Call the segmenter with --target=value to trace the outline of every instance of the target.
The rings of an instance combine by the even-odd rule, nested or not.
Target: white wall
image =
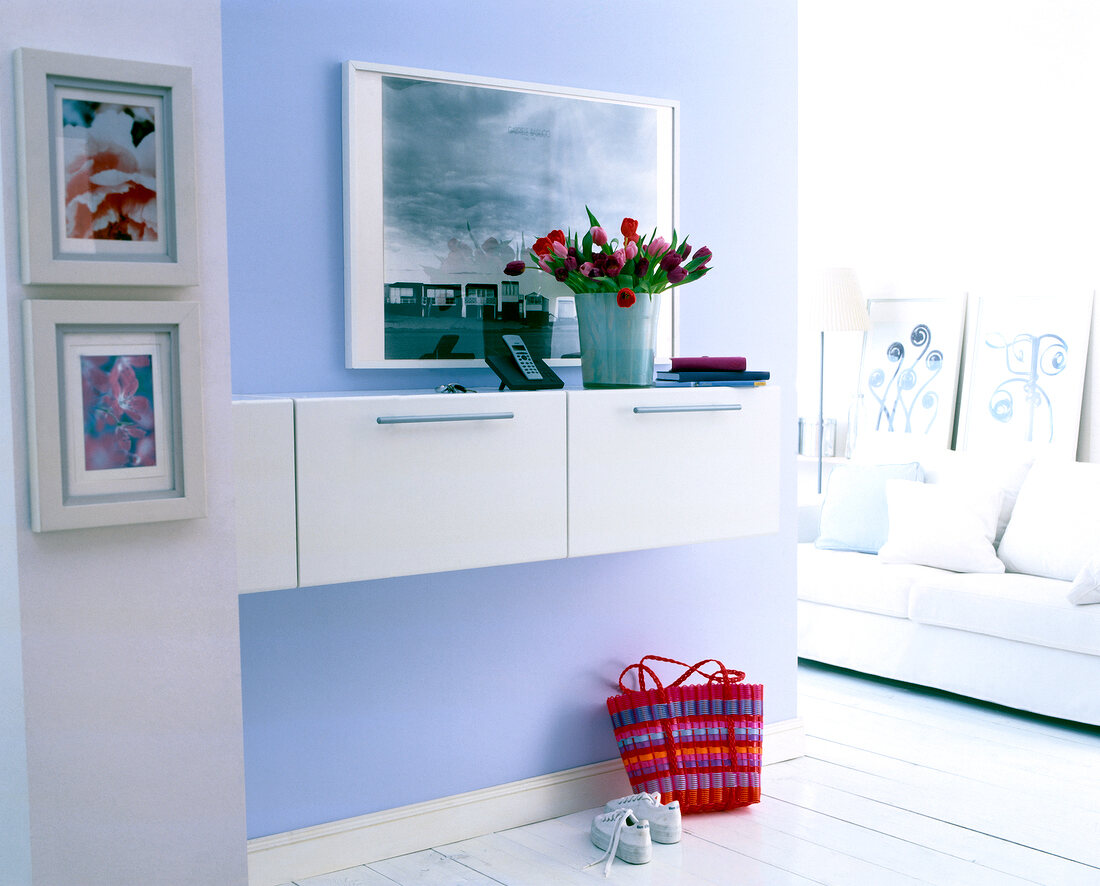
[[[11,443],[0,434],[1,476],[14,476],[14,506],[0,494],[0,529],[14,521],[21,630],[30,860],[35,884],[97,886],[168,884],[244,884],[246,871],[238,618],[233,527],[228,322],[221,69],[220,6],[217,0],[165,3],[108,0],[0,0],[0,145],[2,156],[8,330],[10,334]],[[29,530],[20,305],[28,297],[86,297],[92,294],[78,287],[24,287],[19,280],[14,115],[12,100],[12,49],[21,46],[190,66],[194,73],[201,280],[199,287],[130,293],[108,288],[93,294],[101,298],[143,297],[200,300],[203,309],[202,350],[209,518],[138,526],[34,534]],[[16,693],[4,681],[4,751]],[[6,626],[14,608],[5,584],[0,626]],[[26,858],[26,845],[12,848]]]
[[[0,854],[5,874],[14,885],[30,881],[29,797],[28,792],[19,589],[17,570],[13,464],[8,456],[12,451],[11,426],[7,421],[0,422],[0,824]],[[11,409],[8,365],[0,360],[0,415],[7,415]],[[0,294],[6,294],[4,217],[0,214]],[[6,313],[0,313],[0,350],[10,352]],[[4,181],[4,156],[0,151],[0,181]]]
[[[1100,70],[1100,5],[1090,0],[803,0],[799,6],[799,229],[801,299],[810,296],[824,266],[856,267],[867,298],[900,297],[982,296],[1095,292],[1100,286],[1100,165],[1096,158],[1100,121],[1095,109]],[[857,382],[859,335],[826,336],[826,413],[843,421]],[[1095,309],[1078,459],[1100,462],[1100,317]],[[800,335],[800,415],[817,415],[818,335]]]

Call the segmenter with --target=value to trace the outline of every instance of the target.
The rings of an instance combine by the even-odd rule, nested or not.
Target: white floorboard
[[[764,768],[762,803],[726,813],[685,816],[683,841],[671,846],[655,844],[652,863],[636,866],[616,861],[610,875],[617,883],[664,886],[797,886],[820,883],[841,886],[1025,886],[1098,886],[1100,871],[1100,730],[1020,714],[942,694],[805,664],[799,672],[800,715],[807,729],[807,756]],[[593,809],[299,882],[295,886],[532,886],[601,882],[602,869],[584,867],[602,854],[588,840]]]

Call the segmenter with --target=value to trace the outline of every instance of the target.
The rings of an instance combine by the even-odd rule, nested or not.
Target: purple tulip
[[[691,253],[691,248],[687,240],[685,240],[678,251],[682,259],[686,259]]]
[[[594,278],[602,276],[601,272],[592,262],[585,262],[580,267],[580,273],[589,278]]]
[[[567,278],[569,274],[569,269],[563,265],[560,265],[554,271],[555,279],[563,283]]]
[[[637,259],[634,269],[635,276],[643,277],[647,274],[650,264],[649,258],[642,256]]]
[[[605,230],[599,226],[592,227],[590,232],[593,244],[602,247],[608,242],[608,236]]]
[[[504,269],[504,274],[511,276],[520,276],[525,271],[526,267],[525,262],[521,260],[517,260],[507,263]]]
[[[679,253],[669,250],[661,259],[659,264],[661,269],[668,272],[681,264],[682,258]]]
[[[687,276],[687,273],[680,264],[668,269],[667,274],[668,280],[670,284],[677,284],[684,280]]]
[[[564,267],[569,271],[576,271],[579,267],[577,259],[575,254],[571,254],[564,259]]]
[[[695,261],[701,265],[705,265],[709,261],[712,256],[712,252],[705,246],[697,250],[695,254]]]
[[[604,268],[606,274],[613,277],[618,275],[622,270],[626,261],[624,250],[620,249],[606,257]]]

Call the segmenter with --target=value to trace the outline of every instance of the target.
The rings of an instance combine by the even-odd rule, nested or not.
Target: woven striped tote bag
[[[759,802],[763,715],[763,685],[744,683],[745,673],[728,669],[715,658],[692,664],[649,654],[623,670],[619,678],[619,694],[606,699],[618,746],[633,792],[660,792],[663,804],[678,799],[683,813],[720,811]],[[664,685],[647,662],[663,662],[687,668],[675,681]],[[628,689],[623,681],[633,670],[637,672],[638,689]],[[703,682],[686,683],[692,676]]]

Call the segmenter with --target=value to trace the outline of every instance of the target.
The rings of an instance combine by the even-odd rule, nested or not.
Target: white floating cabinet
[[[240,591],[319,585],[677,545],[776,532],[779,521],[780,390],[768,385],[754,388],[673,388],[443,394],[302,395],[287,399],[249,399],[234,402]]]
[[[709,387],[569,392],[569,556],[578,556],[692,543],[775,532],[779,521],[780,390],[772,386],[747,388]]]
[[[292,399],[250,399],[234,401],[232,408],[234,428],[234,475],[236,494],[236,514],[238,585],[240,592],[261,591],[292,587],[298,584],[296,548],[294,406]]]
[[[566,394],[561,391],[529,393],[441,394],[377,396],[309,397],[296,400],[296,430],[299,584],[305,586],[566,557]]]

